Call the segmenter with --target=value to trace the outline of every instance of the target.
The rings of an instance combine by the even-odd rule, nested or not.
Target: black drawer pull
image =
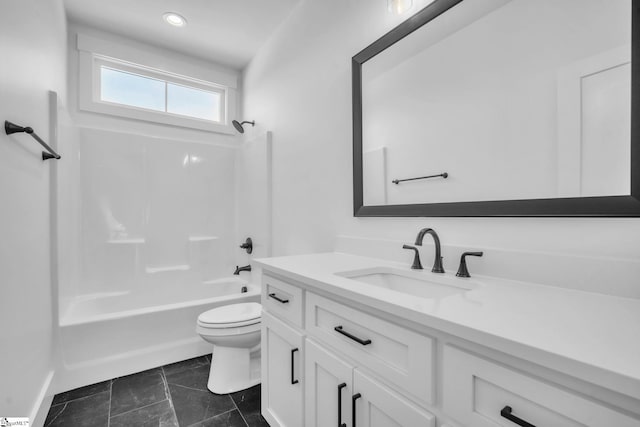
[[[346,423],[342,423],[342,396],[341,398],[342,389],[346,387],[346,383],[342,383],[338,385],[338,427],[346,427]]]
[[[512,414],[512,409],[510,406],[506,406],[500,411],[501,416],[505,418],[522,427],[536,427],[536,426],[527,422]]]
[[[289,302],[289,300],[287,299],[282,299],[278,297],[275,293],[271,293],[267,295],[269,296],[269,297],[274,299],[284,304]]]
[[[360,398],[361,398],[361,394],[359,393],[352,395],[352,427],[356,427],[356,400]]]
[[[343,330],[343,327],[341,325],[334,327],[334,330],[339,333],[357,342],[362,345],[368,345],[372,343],[373,342],[369,339],[364,340],[353,335]]]
[[[294,353],[300,350],[297,348],[295,348],[291,350],[291,384],[293,385],[298,383],[299,381],[296,379],[294,379]]]

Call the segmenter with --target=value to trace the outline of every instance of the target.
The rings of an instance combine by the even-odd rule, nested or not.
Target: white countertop
[[[410,270],[410,266],[377,259],[339,253],[323,253],[253,260],[263,269],[323,291],[364,304],[401,318],[451,334],[613,390],[640,399],[640,300],[598,294],[482,276],[474,276],[470,279],[481,284],[476,289],[438,299],[427,299],[404,294],[339,276],[334,273],[367,268],[388,267]],[[432,278],[434,274],[426,266],[422,273]],[[444,275],[455,276],[451,271]],[[452,277],[455,280],[470,280]]]

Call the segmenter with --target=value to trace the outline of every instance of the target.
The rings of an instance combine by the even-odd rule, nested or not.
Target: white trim
[[[207,123],[222,124],[227,124],[225,106],[226,108],[227,87],[213,83],[190,78],[163,71],[134,64],[98,55],[93,55],[93,80],[92,84],[93,96],[93,102],[138,110],[187,118],[191,120],[202,120]],[[121,103],[102,100],[102,69],[111,70],[154,80],[165,84],[165,94],[164,111],[143,108]],[[205,92],[217,94],[220,100],[218,104],[220,120],[215,120],[201,119],[196,117],[174,113],[168,111],[168,84],[194,89],[201,90]]]
[[[31,427],[43,427],[54,397],[53,382],[55,371],[51,370],[47,375],[29,415],[30,423]]]
[[[228,88],[224,85],[196,78],[189,77],[163,70],[145,66],[98,54],[93,54],[94,59],[99,65],[116,70],[121,70],[129,73],[164,81],[210,91],[215,90],[222,92]]]
[[[238,89],[238,72],[222,68],[213,64],[203,64],[203,67],[196,66],[182,62],[172,62],[170,67],[167,66],[167,58],[164,56],[149,50],[143,51],[135,47],[120,44],[100,38],[84,34],[77,33],[77,49],[82,52],[87,52],[113,58],[119,58],[120,60],[132,63],[141,64],[148,67],[175,73],[179,75],[188,76],[205,81],[214,81],[224,86],[235,89]]]
[[[235,132],[229,121],[237,109],[237,73],[214,70],[205,72],[200,69],[186,65],[179,65],[166,69],[166,59],[160,59],[154,55],[146,53],[142,54],[136,49],[118,45],[98,38],[77,34],[77,41],[79,60],[79,75],[78,106],[80,110],[143,121],[233,135]],[[100,101],[100,65],[108,65],[112,68],[134,73],[189,87],[220,93],[222,97],[220,121],[218,122],[189,117],[168,112],[162,112],[120,104]]]

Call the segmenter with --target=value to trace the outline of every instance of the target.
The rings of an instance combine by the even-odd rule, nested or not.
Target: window
[[[221,94],[219,93],[197,89],[191,87],[168,83],[167,86],[167,111],[171,113],[219,122],[220,118]]]
[[[80,51],[80,108],[83,110],[134,119],[203,130],[234,134],[227,113],[235,108],[236,86],[227,86],[225,79],[230,80],[227,75],[222,77],[226,84],[219,84],[121,60],[95,53]]]
[[[100,69],[100,100],[106,102],[111,102],[119,104],[159,111],[165,111],[165,104],[166,82],[160,80],[154,79],[101,66]]]
[[[171,74],[136,65],[118,62],[104,58],[96,58],[96,66],[99,70],[99,101],[168,114],[176,115],[218,123],[222,122],[225,93],[224,88],[214,84]]]

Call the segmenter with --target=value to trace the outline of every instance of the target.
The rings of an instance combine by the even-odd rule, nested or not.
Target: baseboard
[[[45,379],[30,414],[30,423],[31,427],[43,427],[45,421],[55,394],[53,390],[55,371],[51,370]]]
[[[55,393],[59,393],[110,379],[127,375],[175,362],[211,353],[212,346],[204,341],[198,336],[130,352],[118,354],[84,363],[72,364],[66,364],[58,370],[54,387]]]

